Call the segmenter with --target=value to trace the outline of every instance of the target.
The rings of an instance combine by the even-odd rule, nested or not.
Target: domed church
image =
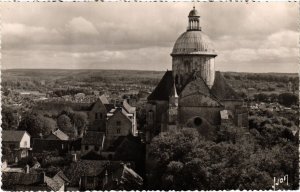
[[[146,141],[150,142],[152,138],[161,132],[176,128],[185,127],[196,128],[203,136],[211,138],[220,127],[225,124],[232,124],[239,127],[248,127],[248,115],[247,108],[243,105],[243,101],[233,89],[227,84],[225,79],[219,71],[215,71],[215,61],[217,54],[208,36],[203,33],[200,24],[200,17],[195,7],[190,11],[188,18],[188,26],[186,32],[179,36],[175,43],[171,54],[172,60],[172,71],[167,71],[164,75],[159,83],[152,93],[147,97],[147,108]]]

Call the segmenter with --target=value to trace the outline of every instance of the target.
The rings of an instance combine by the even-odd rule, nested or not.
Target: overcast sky
[[[2,67],[6,69],[11,68],[54,68],[77,69],[127,69],[150,70],[162,70],[171,69],[171,53],[173,45],[181,33],[185,32],[187,25],[187,16],[193,5],[192,3],[23,3],[1,4],[2,20]],[[200,21],[202,29],[211,39],[218,54],[216,61],[216,69],[223,71],[265,72],[298,72],[298,57],[299,53],[298,44],[299,35],[298,28],[299,7],[297,3],[196,3],[196,7],[201,15]]]

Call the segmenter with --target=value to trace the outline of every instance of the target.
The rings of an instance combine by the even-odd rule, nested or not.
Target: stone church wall
[[[187,121],[193,117],[199,117],[204,119],[213,125],[220,125],[221,121],[220,114],[220,110],[222,110],[222,108],[220,107],[179,107],[179,123],[182,125],[184,125]]]
[[[177,86],[179,84],[184,85],[186,82],[188,78],[192,75],[194,71],[199,71],[202,77],[205,81],[209,87],[212,87],[214,80],[215,73],[214,70],[214,65],[215,65],[214,61],[214,57],[208,56],[201,56],[197,55],[191,56],[193,55],[190,55],[186,56],[173,56],[172,67],[173,73],[173,77],[175,80]]]

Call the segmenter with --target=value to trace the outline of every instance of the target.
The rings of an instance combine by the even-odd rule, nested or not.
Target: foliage
[[[298,105],[298,96],[294,94],[290,93],[283,93],[279,95],[278,98],[279,103],[285,106],[290,107],[292,105]]]
[[[243,189],[254,190],[271,189],[274,176],[278,177],[288,173],[292,179],[289,181],[294,189],[298,186],[297,168],[297,163],[298,155],[297,144],[282,142],[269,148],[263,148],[255,141],[256,137],[261,137],[260,133],[252,131],[253,142],[246,142],[233,144],[232,142],[219,142],[207,141],[199,135],[197,130],[184,128],[180,130],[163,133],[153,139],[149,149],[148,173],[149,175],[149,189],[174,190],[216,190]]]
[[[33,137],[38,137],[41,135],[39,134],[46,135],[52,133],[50,132],[56,129],[56,123],[53,119],[49,118],[37,113],[30,113],[23,116],[18,128],[20,130],[25,130]]]
[[[75,138],[77,136],[77,132],[76,128],[72,125],[71,119],[65,114],[60,115],[57,119],[57,124],[59,129],[68,134],[71,138]]]
[[[17,129],[18,116],[18,112],[13,110],[13,109],[10,108],[5,106],[2,106],[2,110],[1,112],[2,118],[2,122],[1,126],[3,130],[12,130]]]

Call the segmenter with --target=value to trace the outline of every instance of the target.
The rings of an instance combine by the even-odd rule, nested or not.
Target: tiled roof
[[[241,97],[234,91],[232,87],[227,84],[225,79],[222,74],[218,71],[215,74],[215,78],[214,83],[211,89],[211,92],[220,100],[241,100]]]
[[[69,180],[62,171],[59,171],[59,173],[58,171],[54,177],[60,177],[62,179],[66,182],[71,182]]]
[[[20,142],[24,134],[28,132],[24,131],[20,131],[6,130],[2,130],[2,141],[7,142]]]
[[[184,96],[184,90],[191,89],[199,91],[203,94],[210,96],[217,99],[221,101],[224,100],[241,100],[241,96],[240,98],[237,93],[232,89],[232,87],[227,84],[225,79],[219,71],[218,71],[216,72],[215,73],[215,78],[214,83],[211,89],[207,86],[201,76],[197,75],[195,80],[189,81],[189,83],[184,86],[183,90],[179,91],[180,97]],[[168,101],[173,89],[173,82],[172,71],[167,71],[157,86],[154,90],[148,97],[148,101],[155,100],[161,100]]]
[[[136,110],[136,108],[129,105],[127,101],[125,99],[123,102],[123,108],[129,113],[134,113]]]
[[[180,97],[183,97],[187,95],[185,94],[190,94],[194,92],[199,92],[207,96],[212,96],[209,88],[201,76],[202,75],[197,74],[193,75],[195,76],[193,80],[192,80],[187,84],[186,85],[183,89],[180,94]]]
[[[3,185],[10,187],[10,186],[19,185],[36,185],[44,183],[44,174],[42,173],[31,173],[25,174],[27,173],[8,172],[3,172],[2,175],[2,181]]]
[[[93,131],[88,131],[83,137],[81,143],[83,145],[96,145],[101,146],[103,142],[103,141],[105,138],[105,133]]]
[[[66,171],[66,175],[70,180],[71,185],[73,186],[77,186],[79,182],[81,176],[96,176],[100,174],[104,170],[106,166],[109,161],[89,160],[80,160],[76,162],[73,162],[70,166],[70,168]]]
[[[115,109],[111,109],[107,115],[108,116],[108,120],[109,120],[113,117],[118,113],[119,113],[125,117],[131,122],[132,122],[132,118],[131,120],[127,115],[131,115],[123,108],[113,108]]]
[[[108,151],[115,152],[116,150],[120,145],[126,138],[126,136],[119,136],[108,148],[106,151]]]
[[[64,181],[59,177],[52,178],[45,176],[45,180],[44,180],[47,185],[47,187],[48,185],[50,189],[54,191],[58,191],[64,184]]]
[[[164,75],[159,83],[152,93],[148,96],[148,100],[159,100],[168,101],[169,99],[169,97],[172,91],[173,85],[173,80],[172,71],[167,71]]]
[[[104,160],[105,158],[95,152],[95,151],[92,150],[90,151],[86,154],[80,157],[82,160]]]
[[[102,103],[105,104],[109,104],[109,102],[105,95],[101,95],[99,98]]]
[[[120,136],[111,144],[113,145],[110,145],[106,151],[108,151],[115,152],[122,144],[127,142],[131,143],[135,143],[139,145],[141,145],[141,139],[140,141],[139,137],[134,137],[134,136],[130,134],[126,136]]]
[[[53,134],[52,135],[56,136],[59,140],[65,140],[65,141],[69,140],[69,136],[63,132],[59,129],[58,129],[50,134]],[[51,135],[47,138],[45,139],[48,139],[49,137],[49,140]]]

